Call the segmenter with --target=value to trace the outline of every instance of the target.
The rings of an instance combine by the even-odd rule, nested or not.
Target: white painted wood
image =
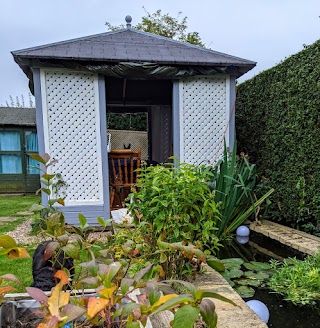
[[[98,205],[103,204],[103,191],[100,120],[99,103],[98,76],[92,73],[46,69],[41,71],[41,82],[44,126],[45,150],[53,158],[57,159],[58,163],[51,170],[62,175],[62,179],[66,182],[66,196],[65,205]]]
[[[209,77],[197,77],[187,78],[180,82],[180,147],[181,160],[188,163],[197,164],[211,164],[214,158],[218,158],[223,151],[223,142],[228,122],[227,113],[229,113],[230,103],[229,98],[230,90],[227,89],[228,81],[225,76]]]

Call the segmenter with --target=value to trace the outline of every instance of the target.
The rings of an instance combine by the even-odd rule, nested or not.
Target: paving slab
[[[306,233],[292,228],[281,225],[277,223],[266,220],[259,222],[254,222],[249,225],[251,230],[278,241],[283,244],[291,247],[301,252],[306,254],[311,255],[315,254],[316,252],[320,252],[320,238]]]
[[[2,223],[14,221],[18,219],[17,217],[0,217],[0,224]]]
[[[217,328],[266,328],[267,326],[247,305],[243,299],[238,295],[220,274],[211,268],[206,266],[206,274],[198,275],[194,283],[199,288],[208,290],[219,293],[221,295],[233,301],[237,306],[216,299],[212,299],[216,307],[216,311],[218,316],[218,321]]]

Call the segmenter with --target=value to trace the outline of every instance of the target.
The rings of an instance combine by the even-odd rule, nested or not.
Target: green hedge
[[[236,128],[239,151],[243,151],[249,154],[251,162],[256,163],[261,180],[277,190],[272,197],[272,204],[268,212],[268,219],[276,221],[316,234],[320,235],[320,97],[320,40],[298,53],[290,57],[278,65],[262,73],[238,86],[236,109]]]

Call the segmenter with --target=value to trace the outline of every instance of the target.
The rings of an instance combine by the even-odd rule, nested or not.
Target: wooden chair
[[[141,164],[141,149],[139,146],[138,152],[135,152],[130,149],[118,150],[112,150],[109,154],[109,173],[110,195],[110,206],[111,210],[121,208],[124,201],[130,192],[131,188],[137,181],[138,172],[135,172],[136,169],[140,168]]]

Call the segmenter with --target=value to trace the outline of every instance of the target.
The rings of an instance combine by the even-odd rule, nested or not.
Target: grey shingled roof
[[[56,59],[86,61],[113,62],[121,62],[125,61],[134,62],[149,62],[161,64],[190,65],[201,65],[205,66],[209,65],[222,66],[229,65],[247,67],[247,71],[255,66],[255,62],[189,44],[152,34],[132,29],[124,29],[55,43],[26,49],[12,52],[15,59],[31,59],[35,58],[42,59]]]
[[[0,107],[0,126],[26,126],[35,127],[36,125],[36,115],[35,108],[24,108],[4,107]]]

